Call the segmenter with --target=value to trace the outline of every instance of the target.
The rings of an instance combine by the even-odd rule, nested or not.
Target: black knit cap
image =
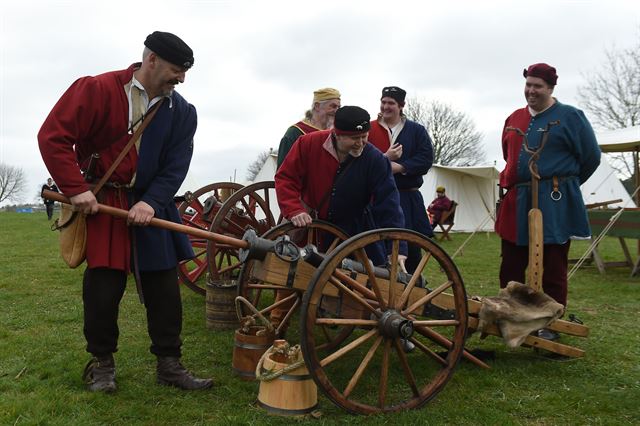
[[[396,86],[390,86],[382,88],[382,94],[381,99],[385,97],[390,97],[400,104],[404,105],[406,95],[406,91]]]
[[[144,45],[158,55],[158,56],[175,65],[188,69],[192,67],[194,63],[193,51],[184,41],[174,34],[166,32],[156,31],[146,37]]]
[[[334,121],[334,130],[336,134],[355,134],[367,132],[370,128],[370,116],[367,111],[357,106],[343,106],[336,111]]]

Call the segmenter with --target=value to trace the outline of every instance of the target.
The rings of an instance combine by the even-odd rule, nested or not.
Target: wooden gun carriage
[[[420,407],[437,395],[451,378],[456,367],[463,357],[483,368],[489,367],[464,349],[467,335],[477,328],[480,303],[467,298],[462,277],[453,261],[443,249],[427,237],[406,229],[378,229],[347,238],[343,232],[325,222],[317,221],[306,228],[294,228],[290,223],[270,227],[260,238],[250,226],[241,239],[205,230],[193,225],[181,225],[153,218],[150,225],[189,234],[194,241],[205,241],[226,251],[223,261],[215,264],[220,272],[238,271],[238,292],[252,303],[265,316],[278,309],[286,311],[281,323],[293,325],[294,313],[299,309],[298,333],[305,362],[314,381],[331,401],[350,412],[364,414],[398,411]],[[397,257],[404,242],[421,247],[423,256],[414,274],[402,273]],[[524,343],[570,356],[582,356],[582,350],[529,336]],[[391,251],[389,264],[384,268],[372,266],[365,249],[372,244],[385,244]],[[550,325],[553,330],[586,337],[587,327],[559,320]],[[126,211],[100,205],[100,212],[126,218]],[[229,198],[225,203],[239,201],[251,210],[249,204],[239,195],[235,199]],[[51,193],[46,197],[68,203],[62,195]],[[217,215],[224,212],[227,221],[235,216],[219,206]],[[495,326],[487,332],[500,336],[499,330]],[[325,254],[319,253],[316,247],[324,247]],[[279,327],[282,335],[287,327]],[[248,317],[253,312],[242,312]],[[288,332],[295,333],[294,326]]]

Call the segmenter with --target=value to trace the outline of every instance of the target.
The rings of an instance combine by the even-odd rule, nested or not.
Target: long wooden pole
[[[235,238],[215,233],[157,218],[152,218],[149,225],[168,230],[187,234],[196,237],[201,238],[221,244],[224,244],[241,249],[245,249],[249,248],[249,242]],[[129,211],[102,204],[98,204],[99,212],[126,219]],[[67,204],[71,204],[68,198],[61,194],[50,190],[43,190],[41,195],[45,198]]]

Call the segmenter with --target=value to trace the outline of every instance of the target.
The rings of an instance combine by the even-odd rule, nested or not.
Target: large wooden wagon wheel
[[[229,197],[232,192],[242,189],[242,185],[231,182],[217,182],[203,187],[194,192],[189,200],[181,203],[178,208],[183,223],[188,226],[208,231],[216,214],[222,205],[225,198]],[[206,295],[205,284],[198,281],[207,270],[208,265],[207,258],[207,239],[189,236],[195,255],[193,259],[181,262],[178,266],[178,273],[180,281],[199,294]]]
[[[248,300],[264,315],[271,318],[277,328],[279,337],[283,337],[294,313],[301,304],[302,293],[294,288],[289,289],[280,284],[267,283],[256,278],[252,274],[255,261],[249,260],[243,265],[238,278],[238,295],[242,296]],[[323,251],[329,252],[349,237],[343,231],[326,221],[315,220],[305,228],[297,228],[291,223],[284,223],[271,229],[261,236],[261,238],[272,240],[285,235],[300,248],[311,244]],[[344,333],[348,335],[351,330],[344,327],[326,327],[325,332],[325,341],[336,343],[342,339],[341,335]],[[243,305],[241,315],[246,316],[253,314]],[[330,301],[325,301],[323,308],[329,310]]]
[[[247,229],[254,229],[256,234],[260,235],[277,225],[279,218],[274,216],[273,211],[278,211],[273,181],[267,181],[256,183],[246,186],[232,194],[219,209],[210,225],[209,230],[212,232],[241,239]],[[241,266],[238,256],[239,252],[237,247],[208,241],[207,246],[207,255],[209,278],[213,282],[237,279]]]
[[[346,240],[327,256],[317,269],[303,298],[302,311],[306,317],[301,323],[301,343],[305,362],[316,384],[337,405],[351,412],[365,414],[398,411],[420,407],[436,395],[449,380],[463,352],[467,322],[467,304],[463,281],[453,261],[439,246],[427,238],[412,231],[397,229],[384,229],[365,232]],[[402,242],[410,242],[421,247],[423,256],[414,275],[402,278],[397,257]],[[392,260],[385,279],[371,266],[364,249],[367,245],[383,241],[392,251]],[[327,318],[322,309],[322,299],[328,295],[343,296],[359,306],[359,310],[342,311],[341,317]],[[324,328],[331,325],[358,327],[338,347],[326,348],[321,342]],[[444,291],[453,297],[445,297],[451,309],[439,319],[427,315],[432,311],[430,302],[437,299]],[[342,261],[357,260],[362,267],[362,273],[341,269]],[[429,290],[417,286],[425,283]],[[407,341],[416,346],[411,350]]]

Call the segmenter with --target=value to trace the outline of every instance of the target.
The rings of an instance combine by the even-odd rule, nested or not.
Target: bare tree
[[[24,196],[24,192],[26,185],[26,180],[24,172],[21,168],[16,167],[2,163],[0,163],[0,202],[7,200],[18,202],[22,200]]]
[[[464,113],[453,109],[450,105],[434,101],[429,102],[416,98],[410,98],[403,110],[408,119],[415,121],[425,126],[432,139],[434,147],[434,163],[445,165],[465,166],[476,165],[485,162],[486,155],[483,149],[481,142],[483,135],[477,131],[473,120]]]
[[[582,75],[587,82],[578,88],[578,98],[580,106],[588,112],[590,121],[596,128],[612,130],[634,126],[640,124],[640,28],[635,46],[627,49],[608,48],[604,53],[605,59],[599,69]],[[628,177],[634,173],[632,153],[616,153],[608,155],[612,165],[620,173]]]
[[[248,181],[253,181],[269,157],[272,153],[273,149],[269,149],[271,150],[261,152],[255,160],[251,163],[247,169],[247,173],[246,177]]]

